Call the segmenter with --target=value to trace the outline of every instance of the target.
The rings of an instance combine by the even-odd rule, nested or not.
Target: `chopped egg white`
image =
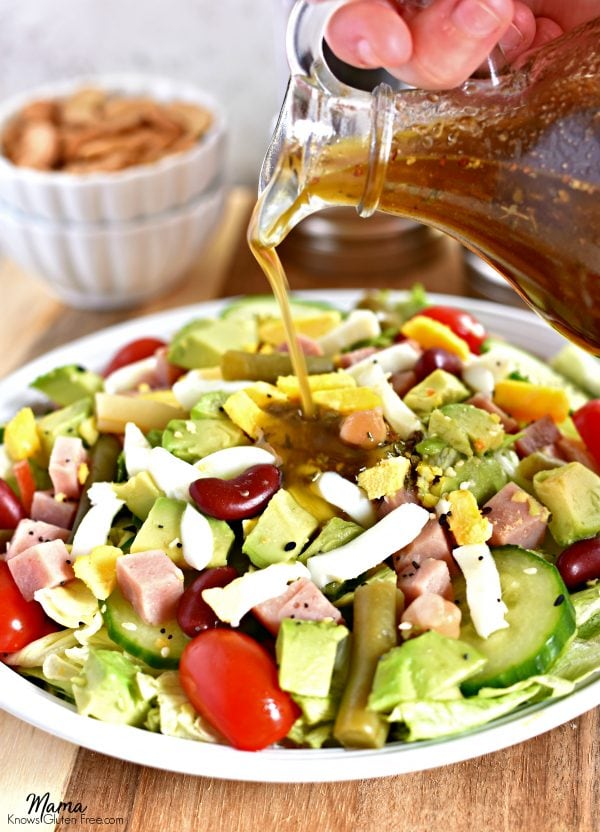
[[[219,450],[204,457],[198,462],[193,465],[202,477],[215,477],[226,479],[237,477],[252,466],[260,464],[275,464],[276,459],[275,455],[263,448],[252,446],[240,446]]]
[[[382,331],[376,314],[370,310],[358,309],[351,312],[343,322],[325,335],[318,339],[318,343],[322,349],[325,355],[333,355],[348,348],[357,342],[377,337]]]
[[[429,511],[415,504],[406,503],[396,508],[370,528],[349,542],[327,553],[314,556],[308,559],[307,566],[315,584],[320,588],[333,581],[341,581],[355,578],[380,563],[396,551],[414,540],[429,520]]]
[[[386,374],[410,370],[415,366],[420,354],[409,342],[402,342],[383,349],[349,367],[346,371],[356,378],[366,369],[370,366],[375,365],[379,365]]]
[[[198,471],[194,466],[178,458],[163,448],[155,447],[150,451],[148,471],[160,490],[168,497],[190,502],[189,488],[192,482],[200,478]]]
[[[150,356],[139,361],[128,364],[116,370],[107,377],[104,382],[104,392],[111,394],[116,394],[127,391],[136,389],[140,384],[147,383],[153,376],[156,371],[157,365],[157,358],[154,356]]]
[[[234,626],[238,626],[243,616],[259,603],[276,597],[284,593],[289,583],[302,578],[311,578],[308,570],[302,563],[277,563],[256,571],[247,573],[233,581],[224,587],[216,587],[204,590],[201,597],[213,610],[219,619]]]
[[[199,570],[204,569],[212,559],[214,547],[214,539],[211,527],[205,516],[195,509],[192,505],[188,504],[183,511],[180,526],[183,558],[190,567]]]
[[[403,401],[397,394],[389,383],[386,374],[381,366],[371,362],[356,377],[357,385],[371,387],[381,398],[383,414],[388,423],[401,439],[406,439],[417,431],[422,429],[422,423],[416,415]]]
[[[489,547],[484,543],[463,545],[453,550],[453,555],[465,577],[467,602],[474,627],[480,637],[487,638],[493,633],[509,626],[505,619],[505,615],[508,610],[502,599],[500,579],[497,568]]]
[[[475,392],[487,395],[491,395],[495,387],[495,379],[494,375],[490,369],[480,363],[478,359],[475,360],[463,368],[461,375],[464,382]]]
[[[123,450],[125,465],[128,475],[132,477],[141,472],[149,470],[151,446],[143,433],[135,423],[129,421],[125,426]]]
[[[83,517],[74,535],[71,552],[74,558],[89,554],[95,547],[105,545],[115,516],[124,504],[123,500],[117,498],[110,482],[96,482],[88,489],[88,497],[91,503],[91,507]]]
[[[364,490],[335,472],[329,471],[319,475],[312,486],[324,500],[342,510],[357,523],[365,528],[371,527],[376,522],[376,513]]]
[[[192,409],[204,393],[223,390],[232,393],[249,386],[253,382],[245,380],[237,381],[226,381],[221,378],[215,378],[213,371],[208,378],[208,372],[200,369],[188,372],[175,382],[172,388],[172,392],[179,403],[188,410]]]

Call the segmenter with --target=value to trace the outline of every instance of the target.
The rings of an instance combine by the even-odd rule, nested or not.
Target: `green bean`
[[[69,540],[71,542],[82,519],[91,506],[87,493],[91,485],[96,482],[109,482],[114,480],[116,475],[118,457],[122,450],[121,445],[116,436],[108,435],[101,435],[92,450],[91,455],[90,469],[83,488]]]
[[[379,657],[397,645],[397,614],[402,595],[393,583],[382,581],[377,581],[357,587],[354,602],[354,620],[349,673],[332,734],[344,747],[378,748],[384,746],[390,726],[380,715],[367,709],[367,703]]]
[[[279,376],[292,375],[293,371],[290,356],[286,353],[252,353],[234,350],[228,350],[221,358],[221,372],[225,380],[239,380],[264,381],[274,383]],[[309,374],[319,374],[333,371],[334,367],[331,359],[320,356],[307,356],[307,367]]]

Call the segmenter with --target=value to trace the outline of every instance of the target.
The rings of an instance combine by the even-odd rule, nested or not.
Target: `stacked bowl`
[[[100,90],[116,98],[149,100],[165,105],[175,102],[194,105],[211,114],[207,131],[196,141],[155,161],[114,170],[86,170],[85,165],[63,170],[41,170],[15,163],[6,152],[0,153],[0,250],[24,268],[44,280],[50,290],[63,301],[80,308],[105,309],[133,306],[169,289],[194,262],[220,217],[223,205],[226,131],[223,115],[214,98],[192,85],[151,76],[113,75],[79,79],[48,85],[9,99],[0,106],[0,136],[7,135],[18,114],[31,103],[62,100],[84,89]]]

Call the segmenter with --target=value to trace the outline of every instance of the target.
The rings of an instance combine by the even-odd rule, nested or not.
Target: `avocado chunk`
[[[79,433],[79,428],[92,414],[92,398],[86,397],[56,411],[51,412],[38,420],[38,427],[44,450],[49,457],[55,441],[58,436],[78,437]]]
[[[453,403],[433,411],[430,417],[428,427],[428,435],[440,438],[447,444],[466,456],[481,455],[488,451],[495,450],[502,445],[505,434],[498,417],[481,409],[465,403]]]
[[[508,480],[508,476],[499,461],[492,456],[486,457],[474,456],[465,460],[460,460],[461,465],[454,463],[432,479],[421,476],[418,481],[418,487],[421,498],[429,494],[433,495],[436,499],[460,488],[461,483],[468,483],[468,487],[475,497],[480,506],[488,500],[504,486]],[[423,471],[423,466],[419,466],[419,473]]]
[[[279,668],[279,683],[283,690],[299,695],[313,697],[327,697],[329,693],[339,644],[350,637],[347,627],[325,620],[321,621],[295,620],[289,618],[282,620],[276,643],[276,655]]]
[[[228,350],[253,350],[258,344],[257,322],[249,318],[241,320],[213,319],[198,319],[189,323],[176,333],[171,342],[167,359],[174,364],[187,369],[192,369],[216,366],[220,363],[221,356]]]
[[[441,369],[436,369],[407,393],[404,398],[404,403],[414,411],[418,416],[423,417],[428,415],[435,409],[451,403],[460,402],[469,397],[469,391],[457,377]]]
[[[536,474],[541,471],[550,470],[567,465],[565,461],[547,454],[542,451],[535,451],[522,459],[519,463],[516,469],[514,478],[517,483],[527,491],[533,492],[533,479]]]
[[[73,364],[56,368],[36,378],[30,386],[40,391],[59,406],[67,406],[87,396],[92,396],[97,392],[103,390],[104,382],[101,376],[78,365]]]
[[[600,533],[600,477],[590,469],[578,462],[572,462],[552,470],[540,471],[533,476],[534,495],[548,508],[551,513],[549,528],[558,545],[567,546],[579,540],[592,537]]]
[[[304,564],[310,556],[328,552],[343,545],[356,537],[364,531],[362,527],[352,521],[348,521],[337,517],[332,517],[325,525],[313,542],[304,550],[299,558]]]
[[[195,420],[171,420],[163,432],[162,447],[179,458],[187,462],[194,462],[209,454],[221,449],[248,444],[249,440],[241,429],[229,420],[210,418]]]
[[[81,674],[74,680],[73,693],[79,713],[104,721],[121,724],[136,725],[142,724],[148,712],[151,700],[147,696],[147,691],[142,691],[139,681],[139,667],[122,653],[115,650],[91,649]]]
[[[274,563],[295,560],[306,544],[309,538],[318,526],[318,521],[297,502],[287,490],[280,489],[272,498],[243,544],[243,551],[259,569]]]
[[[478,672],[486,663],[486,659],[469,644],[456,639],[445,637],[432,630],[407,641],[401,646],[393,648],[381,657],[378,663],[368,704],[369,709],[389,714],[400,702],[460,698],[458,686],[466,679]]]
[[[143,520],[146,519],[157,499],[163,495],[148,472],[142,471],[135,475],[125,482],[113,484],[113,488],[118,498],[124,500],[127,507],[135,516]]]
[[[176,565],[182,568],[188,568],[183,556],[181,538],[181,519],[187,503],[183,501],[165,497],[159,497],[155,502],[138,532],[130,547],[130,552],[135,553],[155,549],[160,549],[168,555]],[[209,517],[206,517],[213,534],[213,555],[207,566],[224,566],[227,562],[227,557],[234,540],[234,533],[226,522]]]
[[[190,412],[191,420],[212,419],[219,419],[228,420],[228,417],[223,407],[224,403],[232,393],[222,390],[217,390],[203,393]]]

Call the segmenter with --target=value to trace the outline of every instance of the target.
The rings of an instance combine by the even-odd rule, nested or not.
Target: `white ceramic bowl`
[[[0,153],[0,196],[5,205],[39,218],[80,222],[120,221],[158,214],[188,203],[209,188],[223,172],[226,141],[226,128],[223,112],[213,97],[191,84],[150,76],[125,74],[82,77],[42,86],[14,96],[0,104],[0,133],[15,114],[27,103],[39,99],[60,98],[81,88],[90,86],[129,96],[147,96],[157,101],[179,100],[199,104],[214,113],[214,122],[205,136],[191,149],[167,156],[151,164],[135,166],[111,173],[76,174],[58,171],[49,172],[16,166]]]
[[[162,292],[175,283],[194,262],[221,214],[225,188],[218,182],[212,189],[186,205],[155,216],[119,223],[62,223],[37,219],[0,204],[0,248],[23,268],[39,276],[53,293],[66,303],[80,308],[107,309],[132,306]]]

